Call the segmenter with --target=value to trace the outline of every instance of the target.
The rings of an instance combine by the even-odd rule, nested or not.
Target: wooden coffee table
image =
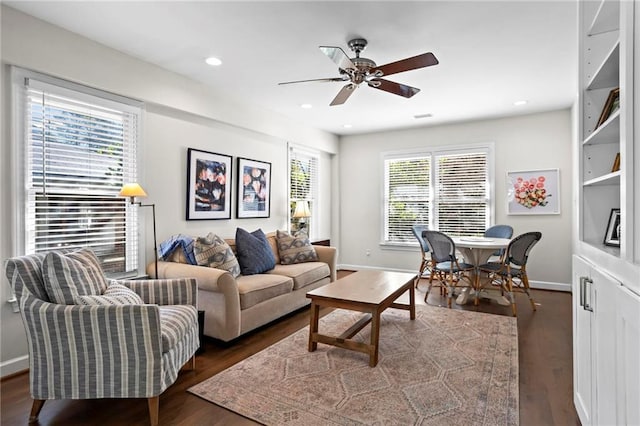
[[[378,362],[378,355],[380,324],[381,313],[388,307],[409,310],[411,320],[415,320],[415,296],[413,283],[416,278],[416,274],[382,271],[367,271],[356,272],[322,287],[313,290],[307,293],[307,297],[311,299],[311,309],[308,351],[312,352],[316,350],[318,342],[369,354],[369,365],[374,368]],[[338,308],[368,313],[342,334],[336,337],[320,334],[318,330],[319,316],[319,310],[320,306]],[[369,344],[350,339],[371,322],[371,336]],[[396,303],[397,298],[409,291],[409,304]]]

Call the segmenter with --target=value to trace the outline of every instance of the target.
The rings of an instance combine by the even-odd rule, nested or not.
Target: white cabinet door
[[[572,302],[573,308],[573,354],[574,404],[582,425],[586,426],[593,424],[592,415],[592,402],[594,398],[594,381],[592,377],[593,366],[592,361],[594,355],[592,345],[592,324],[593,316],[589,309],[588,300],[592,300],[588,286],[591,274],[591,265],[579,256],[573,256]],[[587,302],[587,307],[583,306]]]
[[[617,411],[617,425],[640,425],[640,297],[624,287],[620,287],[617,292],[616,309],[616,375],[617,387],[616,391]]]

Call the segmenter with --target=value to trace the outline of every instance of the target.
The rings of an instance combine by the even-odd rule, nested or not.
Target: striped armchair
[[[176,380],[179,371],[191,358],[191,368],[195,367],[194,355],[199,345],[196,303],[197,291],[195,279],[117,281],[140,295],[144,304],[96,305],[57,304],[50,301],[43,280],[44,253],[8,259],[5,263],[5,272],[18,299],[28,342],[30,374],[30,393],[34,400],[29,421],[35,421],[45,401],[49,399],[141,398],[147,398],[151,425],[158,424],[159,395]]]

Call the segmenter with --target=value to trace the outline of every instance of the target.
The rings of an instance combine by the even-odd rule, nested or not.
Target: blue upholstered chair
[[[529,255],[532,249],[542,236],[541,232],[528,232],[514,237],[506,249],[505,255],[500,262],[489,262],[478,267],[478,276],[482,273],[487,273],[491,278],[488,282],[495,282],[497,277],[499,281],[501,292],[506,293],[512,308],[513,317],[517,315],[516,303],[514,295],[514,290],[519,290],[523,292],[528,296],[532,309],[536,312],[536,306],[533,298],[530,293],[530,290],[526,267]],[[477,295],[474,303],[478,303]]]
[[[98,269],[81,266],[76,262],[68,262],[72,267],[57,268],[52,255],[43,253],[8,259],[5,263],[6,275],[18,299],[28,344],[29,358],[30,393],[34,400],[29,421],[35,422],[44,402],[49,399],[147,398],[151,425],[158,424],[159,395],[175,381],[181,367],[191,360],[191,368],[195,366],[194,354],[199,345],[196,303],[197,289],[196,279],[145,280],[107,282],[95,255],[89,249],[84,256],[95,263]],[[98,294],[105,290],[104,284],[120,292]],[[54,301],[57,297],[71,297],[64,303]],[[52,296],[52,286],[64,289]],[[97,280],[97,287],[86,283],[91,279]],[[87,277],[70,282],[69,277]]]
[[[484,236],[490,238],[501,238],[510,239],[513,234],[513,228],[508,225],[495,225],[490,227],[485,231]],[[499,249],[501,250],[496,250],[492,255],[500,257],[504,254],[504,249]]]
[[[448,301],[448,307],[451,308],[454,291],[455,287],[461,287],[460,283],[462,279],[466,279],[470,283],[464,287],[473,288],[474,282],[466,273],[471,272],[475,270],[475,266],[464,262],[458,262],[456,255],[456,249],[454,241],[447,235],[441,232],[427,230],[422,233],[430,248],[432,269],[429,281],[429,286],[425,295],[425,303],[432,288],[434,276],[439,281],[441,289],[446,293]]]
[[[431,274],[431,262],[430,249],[428,244],[422,234],[424,231],[428,230],[428,225],[416,224],[412,226],[412,231],[417,240],[418,240],[421,253],[421,261],[416,279],[415,286],[417,289],[420,279],[424,277],[425,274],[428,270]]]

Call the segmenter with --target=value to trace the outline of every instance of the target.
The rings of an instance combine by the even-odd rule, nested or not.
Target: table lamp
[[[306,225],[306,218],[310,217],[311,213],[309,208],[308,201],[304,200],[296,202],[295,210],[294,211],[293,218],[299,219],[299,230],[303,232]],[[308,231],[307,232],[308,235]]]
[[[155,204],[144,204],[135,201],[135,197],[145,197],[148,195],[146,193],[138,183],[128,183],[123,186],[119,193],[119,196],[124,197],[129,197],[132,205],[137,205],[140,207],[152,207],[153,223],[154,256],[155,258],[155,276],[154,278],[158,279],[158,253],[157,248],[156,227],[155,208]]]

